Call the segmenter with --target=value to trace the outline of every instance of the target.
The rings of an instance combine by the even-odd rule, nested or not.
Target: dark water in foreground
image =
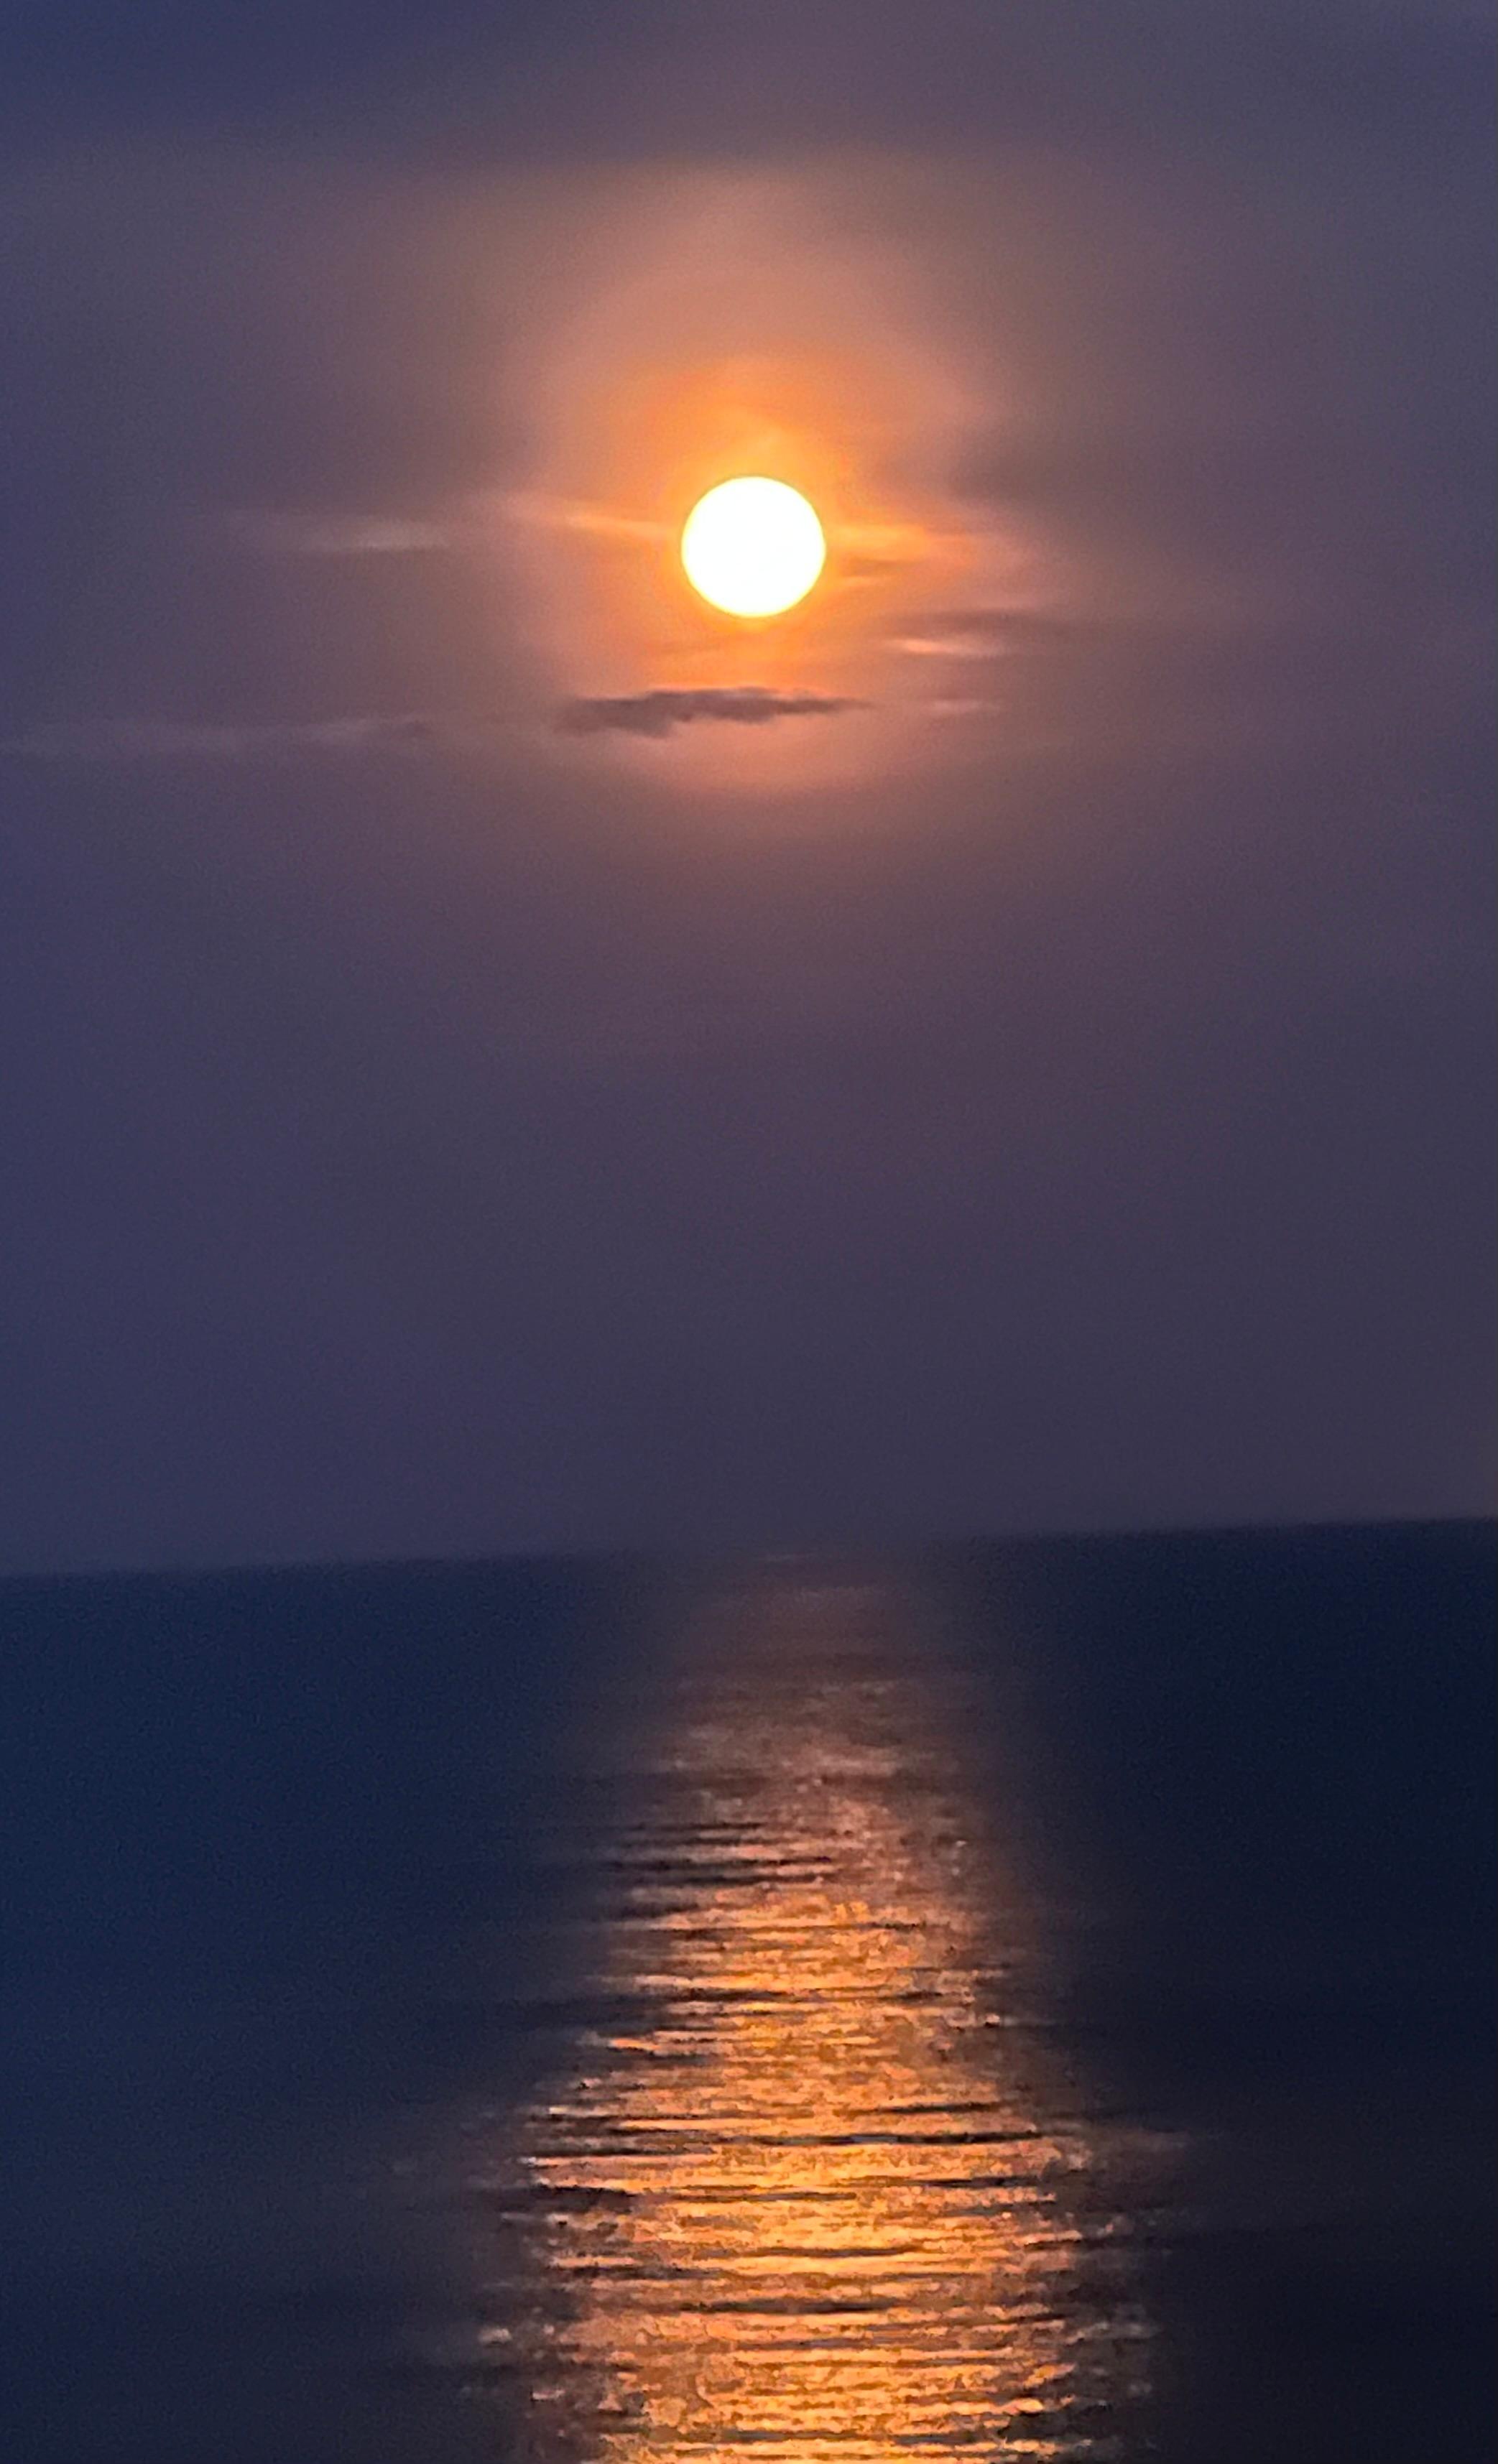
[[[2,1586],[4,1772],[14,1846],[0,2073],[12,2148],[0,2255],[0,2454],[20,2464],[895,2464],[901,2458],[1166,2458],[1166,2464],[1469,2464],[1490,2456],[1491,1529],[1442,1528],[1007,1545],[884,1567],[782,1563],[703,1575],[629,1566],[426,1567]]]

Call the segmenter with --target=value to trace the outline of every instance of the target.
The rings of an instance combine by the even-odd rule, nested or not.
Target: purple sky
[[[993,6],[993,0],[386,9],[22,4],[0,33],[0,1566],[15,1569],[626,1545],[773,1545],[1066,1527],[1490,1511],[1497,1470],[1491,1300],[1492,285],[1487,12],[1456,6]],[[828,513],[833,560],[804,620],[748,639],[702,627],[659,543],[712,458],[762,436]]]

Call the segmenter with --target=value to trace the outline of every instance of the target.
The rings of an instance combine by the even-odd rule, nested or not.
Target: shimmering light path
[[[786,1575],[726,1593],[703,1611],[612,1827],[597,1839],[585,1924],[588,1987],[555,2073],[512,2128],[497,2127],[473,2184],[484,2220],[481,2346],[491,2378],[517,2393],[524,2453],[619,2464],[870,2464],[989,2454],[1098,2458],[1137,2453],[1126,2431],[1143,2392],[1149,2343],[1125,2220],[1103,2185],[1104,2143],[1045,2053],[1046,1948],[1025,1893],[983,1831],[979,1792],[963,1767],[961,1684],[914,1629],[914,1606],[884,1589]]]

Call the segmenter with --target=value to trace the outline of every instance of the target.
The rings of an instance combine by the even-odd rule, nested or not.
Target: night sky
[[[11,0],[0,33],[0,1565],[14,1570],[626,1546],[782,1546],[1046,1529],[1488,1512],[1498,1467],[1491,1380],[1491,47],[1487,11],[1447,0],[1057,6],[1057,0],[508,0],[496,7]],[[690,602],[671,544],[695,492],[737,468],[804,485],[827,521],[828,577],[795,618],[749,634]]]

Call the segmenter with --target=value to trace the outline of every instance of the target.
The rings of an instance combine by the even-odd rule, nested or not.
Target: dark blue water
[[[1466,2464],[1489,2457],[1493,1531],[1471,1526],[1008,1544],[892,1564],[421,1566],[0,1586],[8,1880],[1,2074],[10,2130],[0,2261],[0,2454],[20,2464],[891,2464],[901,2456],[1157,2457],[1172,2464]]]

